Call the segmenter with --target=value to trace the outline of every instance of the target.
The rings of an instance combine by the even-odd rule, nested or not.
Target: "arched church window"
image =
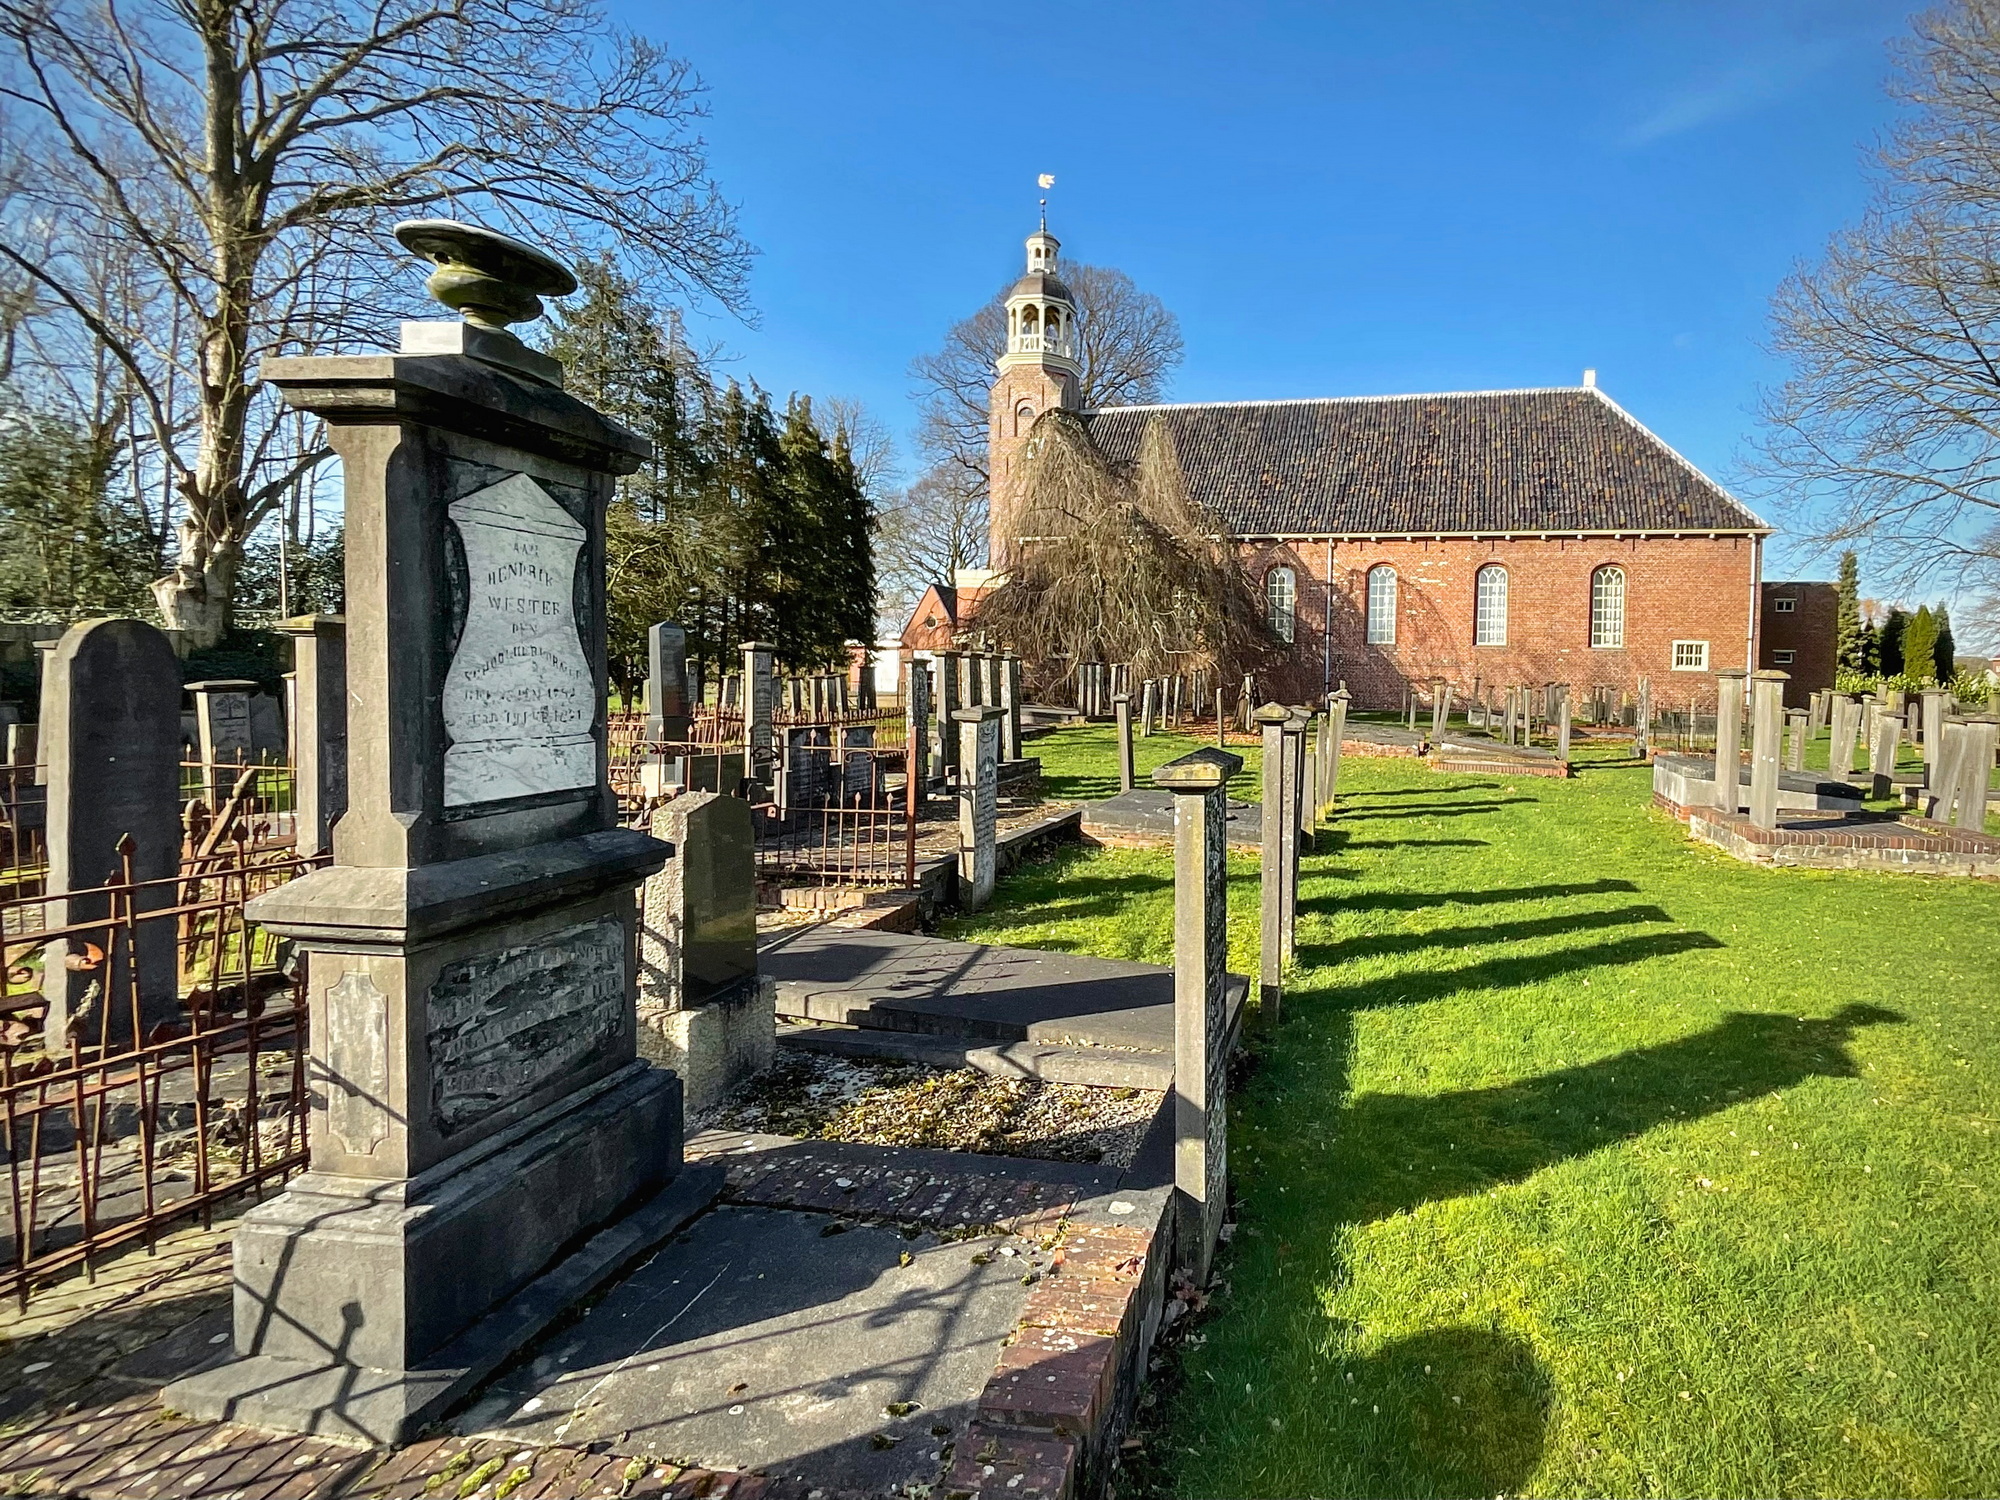
[[[1031,403],[1024,401],[1017,405],[1014,415],[1014,436],[1020,436],[1027,432],[1033,425],[1036,415],[1035,411]]]
[[[1591,591],[1591,646],[1599,648],[1622,648],[1624,644],[1626,593],[1626,578],[1621,567],[1603,566],[1593,571]]]
[[[1280,566],[1270,569],[1265,578],[1267,621],[1272,632],[1281,640],[1289,644],[1294,641],[1296,621],[1296,577],[1292,568]]]
[[[1480,568],[1476,575],[1475,646],[1503,646],[1507,643],[1508,575],[1505,566],[1490,564]]]
[[[1396,639],[1397,595],[1397,577],[1394,569],[1387,565],[1379,565],[1368,570],[1366,587],[1366,641],[1370,644],[1393,644]]]

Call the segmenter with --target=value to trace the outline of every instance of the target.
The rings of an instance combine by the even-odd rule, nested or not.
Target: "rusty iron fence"
[[[918,836],[917,791],[907,773],[907,752],[904,746],[861,746],[795,742],[786,746],[772,799],[753,808],[756,871],[762,881],[823,887],[908,888],[914,886]]]
[[[0,1249],[0,1280],[23,1308],[33,1287],[135,1242],[150,1244],[164,1229],[193,1216],[208,1222],[217,1203],[282,1179],[306,1164],[306,1014],[303,967],[288,945],[246,920],[245,902],[321,863],[257,841],[251,823],[241,820],[174,878],[135,880],[131,840],[121,843],[119,866],[99,888],[0,900],[5,986],[0,996],[0,1123],[7,1175],[6,1239]],[[175,1018],[146,1026],[140,955],[142,938],[172,923]],[[46,1028],[48,967],[56,963],[91,975],[87,996],[53,1049]]]

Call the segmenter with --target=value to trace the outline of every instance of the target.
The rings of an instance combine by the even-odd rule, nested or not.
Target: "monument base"
[[[387,1184],[310,1172],[244,1217],[235,1237],[235,1344],[243,1359],[187,1377],[162,1392],[167,1406],[195,1417],[379,1443],[397,1444],[442,1414],[560,1313],[707,1206],[721,1188],[717,1172],[682,1165],[681,1086],[673,1074],[637,1062],[477,1149],[414,1179]]]
[[[641,1055],[674,1071],[683,1080],[685,1118],[693,1119],[717,1104],[742,1083],[769,1068],[776,1059],[776,981],[754,978],[699,1006],[641,1015],[638,1044]]]

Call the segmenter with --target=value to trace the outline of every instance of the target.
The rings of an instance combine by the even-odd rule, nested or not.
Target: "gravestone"
[[[1939,689],[1923,690],[1921,703],[1922,748],[1926,785],[1930,785],[1930,778],[1941,739],[1944,719],[1949,709],[1952,697],[1950,691]]]
[[[1788,710],[1785,715],[1787,732],[1786,768],[1795,771],[1803,771],[1805,745],[1808,734],[1809,716],[1807,710]]]
[[[254,760],[250,700],[259,685],[251,680],[217,679],[186,684],[193,703],[197,730],[197,758],[202,764],[200,795],[212,813],[220,809],[235,787],[239,773],[234,769]]]
[[[1872,723],[1869,746],[1869,767],[1871,778],[1871,796],[1878,799],[1888,798],[1893,792],[1893,779],[1901,737],[1902,719],[1894,712],[1878,708]]]
[[[1185,1272],[1197,1286],[1205,1284],[1227,1206],[1227,1146],[1226,853],[1225,832],[1228,779],[1242,767],[1240,757],[1207,747],[1168,763],[1154,773],[1154,783],[1173,794],[1175,806],[1174,967],[1175,1060],[1174,1085],[1176,1234],[1172,1269]]]
[[[962,705],[959,695],[957,653],[949,651],[935,652],[935,691],[933,703],[934,729],[938,750],[938,775],[950,778],[958,769],[960,742],[954,714]]]
[[[1837,778],[1846,778],[1852,774],[1855,748],[1860,724],[1860,707],[1850,695],[1835,693],[1830,698],[1831,728],[1829,754],[1830,773]]]
[[[930,731],[932,716],[932,682],[930,665],[924,653],[914,653],[908,665],[905,713],[907,793],[913,808],[920,811],[926,800],[932,775]]]
[[[1634,757],[1642,761],[1648,759],[1651,753],[1652,697],[1650,678],[1642,676],[1639,680],[1635,716]]]
[[[296,852],[307,857],[331,852],[333,825],[345,810],[347,793],[347,705],[345,620],[339,615],[311,615],[288,620],[279,627],[294,642],[290,726],[295,795]]]
[[[999,658],[999,704],[1003,708],[1001,757],[1006,762],[1011,763],[1022,759],[1021,704],[1021,661],[1016,653],[1009,651]]]
[[[995,705],[958,709],[953,716],[959,735],[959,828],[958,906],[965,912],[978,911],[990,900],[997,878],[997,798],[999,721],[1004,712]]]
[[[131,839],[130,879],[147,883],[129,897],[139,920],[131,953],[122,938],[57,938],[45,945],[42,991],[47,1007],[43,1045],[52,1056],[66,1052],[73,1031],[86,1046],[103,1039],[116,1051],[142,1044],[157,1025],[179,1021],[176,919],[149,915],[176,907],[180,849],[180,663],[164,633],[137,620],[107,618],[68,629],[45,656],[39,747],[46,773],[46,893],[63,898],[48,904],[45,921],[67,927],[110,917],[112,898],[89,890],[125,877],[121,841]]]
[[[1782,732],[1784,716],[1783,694],[1790,675],[1780,671],[1761,670],[1751,675],[1752,751],[1750,813],[1752,824],[1761,829],[1774,829],[1777,824]]]
[[[1741,761],[1746,671],[1739,669],[1721,669],[1716,672],[1717,690],[1716,752],[1712,786],[1715,807],[1726,813],[1735,813],[1741,806]]]
[[[1120,692],[1113,699],[1118,747],[1120,792],[1132,791],[1135,785],[1134,766],[1134,749],[1129,695]]]
[[[1448,726],[1452,696],[1452,690],[1449,684],[1438,680],[1433,685],[1432,737],[1434,741],[1442,738]]]
[[[2000,725],[1990,715],[1961,719],[1958,751],[1954,759],[1954,773],[1950,792],[1952,820],[1957,827],[1974,832],[1984,832],[1996,751],[1996,741],[2000,741]]]
[[[1329,737],[1329,751],[1327,771],[1321,790],[1325,807],[1330,810],[1335,806],[1337,798],[1337,786],[1345,724],[1351,696],[1344,684],[1328,699]]]
[[[768,789],[776,778],[778,752],[774,724],[778,693],[774,649],[763,643],[747,642],[742,645],[744,749],[743,777],[753,788]]]
[[[1269,702],[1254,711],[1252,720],[1259,726],[1262,740],[1262,797],[1260,823],[1260,1016],[1267,1023],[1275,1023],[1280,1017],[1282,977],[1287,962],[1286,909],[1291,896],[1290,870],[1295,867],[1298,847],[1295,816],[1289,800],[1295,793],[1288,728],[1291,716],[1286,707]]]
[[[1551,684],[1548,689],[1550,700],[1550,714],[1555,726],[1557,758],[1564,762],[1569,762],[1571,751],[1572,716],[1570,706],[1570,690],[1567,684]]]
[[[689,740],[692,724],[689,708],[685,629],[670,621],[653,624],[648,631],[648,678],[646,690],[647,739],[655,743],[682,744]]]
[[[433,1420],[573,1303],[677,1228],[715,1193],[712,1169],[683,1169],[680,1080],[636,1056],[636,888],[671,852],[648,834],[624,828],[606,772],[605,514],[617,476],[637,469],[649,444],[562,390],[560,364],[525,347],[504,328],[576,282],[534,248],[471,226],[425,221],[398,226],[398,238],[440,264],[431,288],[469,312],[465,324],[406,324],[400,353],[272,358],[260,372],[292,408],[323,418],[345,479],[349,807],[334,829],[335,864],[252,899],[247,917],[307,949],[312,1091],[309,1171],[239,1220],[234,1239],[235,1361],[180,1379],[162,1393],[169,1407],[193,1415],[394,1445]]]
[[[1153,731],[1157,703],[1158,687],[1156,680],[1148,679],[1142,684],[1140,727],[1140,737],[1150,737]]]
[[[740,798],[693,791],[670,799],[653,812],[652,835],[671,846],[675,857],[645,882],[639,939],[638,1054],[674,1071],[682,1081],[686,1117],[705,1111],[775,1060],[775,987],[759,984],[756,957],[756,902],[752,808]]]

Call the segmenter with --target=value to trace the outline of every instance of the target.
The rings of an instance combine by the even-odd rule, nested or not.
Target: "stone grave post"
[[[1406,727],[1408,732],[1415,733],[1417,726],[1417,694],[1413,683],[1406,682],[1404,687],[1405,697]]]
[[[930,669],[924,653],[914,653],[908,665],[904,708],[906,740],[906,770],[909,797],[914,808],[921,809],[926,799],[931,775],[930,727],[932,718]]]
[[[1326,809],[1330,810],[1336,805],[1338,776],[1347,711],[1351,700],[1349,693],[1344,684],[1328,699],[1329,747],[1327,772],[1321,790]]]
[[[1157,696],[1157,683],[1155,679],[1146,679],[1142,685],[1140,727],[1140,737],[1149,737],[1153,731]]]
[[[1761,670],[1752,675],[1752,764],[1750,814],[1753,824],[1762,830],[1777,827],[1778,799],[1783,719],[1783,688],[1790,675],[1781,671]]]
[[[1452,690],[1449,684],[1440,680],[1433,683],[1433,704],[1431,736],[1434,742],[1441,738],[1447,727],[1451,707]]]
[[[1860,718],[1860,707],[1850,695],[1832,694],[1829,703],[1830,725],[1829,770],[1837,778],[1846,778],[1852,774],[1855,748]]]
[[[999,720],[1003,711],[991,705],[957,709],[953,715],[960,738],[958,790],[959,832],[958,906],[965,912],[981,910],[991,896],[997,879],[997,801]]]
[[[1930,785],[1930,778],[1942,732],[1942,725],[1951,701],[1950,691],[1941,689],[1928,689],[1923,691],[1921,700],[1922,750],[1926,785]]]
[[[1963,743],[1957,762],[1955,826],[1968,831],[1984,832],[1990,792],[1991,775],[1995,762],[1996,746],[2000,744],[2000,723],[1989,715],[1965,719]]]
[[[1879,800],[1893,795],[1893,778],[1901,738],[1902,720],[1896,713],[1879,709],[1872,724],[1869,748],[1869,767],[1871,778],[1871,796]]]
[[[1802,771],[1804,767],[1804,753],[1808,730],[1809,716],[1807,710],[1786,710],[1787,740],[1786,768],[1795,771]]]
[[[292,639],[294,664],[292,710],[288,726],[294,782],[296,852],[304,857],[331,852],[333,825],[345,809],[347,797],[347,730],[346,629],[342,615],[311,615],[284,622],[279,628]]]
[[[1205,1283],[1227,1204],[1226,1080],[1229,1027],[1226,988],[1226,790],[1229,778],[1242,767],[1240,756],[1206,747],[1156,770],[1154,783],[1175,795],[1175,943],[1174,974],[1175,1046],[1174,1094],[1176,1202],[1174,1268],[1185,1271],[1197,1285]]]
[[[946,650],[935,653],[936,673],[936,691],[932,707],[938,748],[938,774],[948,779],[959,766],[960,739],[954,715],[962,705],[958,692],[958,653]]]
[[[1816,734],[1824,725],[1827,695],[1824,690],[1815,690],[1809,695],[1808,712],[1808,736]]]
[[[1651,753],[1652,697],[1650,678],[1643,676],[1639,679],[1635,718],[1634,757],[1643,761],[1649,759]]]
[[[1021,716],[1021,661],[1016,653],[1009,651],[996,660],[999,674],[997,702],[1003,709],[1001,755],[1003,760],[1010,763],[1022,759]]]
[[[1237,712],[1238,728],[1247,735],[1253,731],[1255,702],[1255,682],[1252,674],[1244,674],[1240,685]]]
[[[691,1116],[709,1108],[747,1078],[767,1068],[775,1058],[775,988],[759,985],[756,960],[756,903],[752,807],[742,798],[692,791],[669,799],[653,811],[651,833],[672,847],[676,856],[645,882],[639,940],[638,1055],[672,1069],[682,1081],[684,1114]]]
[[[201,794],[211,813],[218,813],[238,782],[238,767],[252,762],[250,695],[258,690],[258,684],[251,680],[217,679],[186,684],[194,706],[199,759],[202,763]]]
[[[1744,684],[1749,675],[1744,669],[1719,669],[1715,674],[1717,685],[1717,713],[1716,746],[1712,791],[1714,806],[1726,813],[1735,813],[1741,806],[1741,767],[1744,707]]]
[[[1311,716],[1309,710],[1296,706],[1287,706],[1288,764],[1293,786],[1287,798],[1298,838],[1297,849],[1311,848],[1317,823],[1314,810],[1307,801],[1308,779],[1306,770],[1307,736]],[[1295,858],[1290,868],[1295,906],[1297,863]],[[1288,936],[1287,955],[1289,960],[1290,948]]]
[[[1262,791],[1260,817],[1260,1018],[1274,1024],[1280,1017],[1282,978],[1286,962],[1286,907],[1290,892],[1289,874],[1297,852],[1296,821],[1287,802],[1292,786],[1288,737],[1289,711],[1277,703],[1266,703],[1252,712],[1262,736]]]
[[[1557,758],[1565,763],[1570,760],[1572,720],[1570,705],[1570,690],[1568,684],[1551,684],[1549,688],[1551,717],[1555,727]]]
[[[774,721],[778,695],[774,648],[759,642],[747,642],[742,645],[743,671],[744,779],[755,786],[768,789],[775,779],[777,755]]]
[[[307,949],[312,1091],[310,1170],[239,1219],[234,1239],[235,1361],[179,1379],[162,1393],[168,1407],[194,1416],[398,1445],[442,1413],[571,1305],[677,1229],[717,1191],[711,1168],[683,1168],[681,1081],[636,1056],[637,888],[672,852],[649,834],[621,827],[606,762],[605,514],[617,478],[645,461],[648,443],[562,390],[562,367],[505,331],[577,285],[565,269],[530,246],[473,226],[419,220],[397,226],[402,243],[438,263],[432,291],[467,313],[466,323],[405,323],[398,353],[270,358],[260,372],[292,408],[322,417],[343,469],[348,617],[349,806],[334,830],[335,864],[253,898],[248,918]]]
[[[976,707],[984,705],[985,672],[981,655],[976,652],[966,652],[958,658],[959,670],[959,701],[962,707]]]
[[[1133,790],[1135,784],[1133,758],[1134,752],[1129,695],[1122,692],[1115,695],[1113,699],[1118,747],[1120,793]]]
[[[47,921],[65,927],[112,916],[111,898],[91,890],[124,878],[120,842],[130,836],[132,880],[161,884],[143,887],[131,897],[138,916],[174,908],[181,852],[180,775],[180,662],[165,634],[131,618],[80,623],[65,632],[45,657],[40,750],[46,771],[46,893],[65,898],[48,906]],[[45,1051],[58,1057],[67,1050],[72,1031],[88,1046],[104,1038],[113,1051],[142,1044],[156,1025],[179,1020],[176,920],[169,916],[138,921],[130,954],[121,936],[58,938],[44,946]]]
[[[1314,751],[1315,773],[1315,822],[1324,821],[1332,802],[1330,779],[1332,744],[1332,728],[1331,703],[1316,719]]]
[[[648,631],[648,678],[646,690],[647,740],[657,743],[681,744],[687,741],[691,735],[685,629],[670,621],[653,624]]]

